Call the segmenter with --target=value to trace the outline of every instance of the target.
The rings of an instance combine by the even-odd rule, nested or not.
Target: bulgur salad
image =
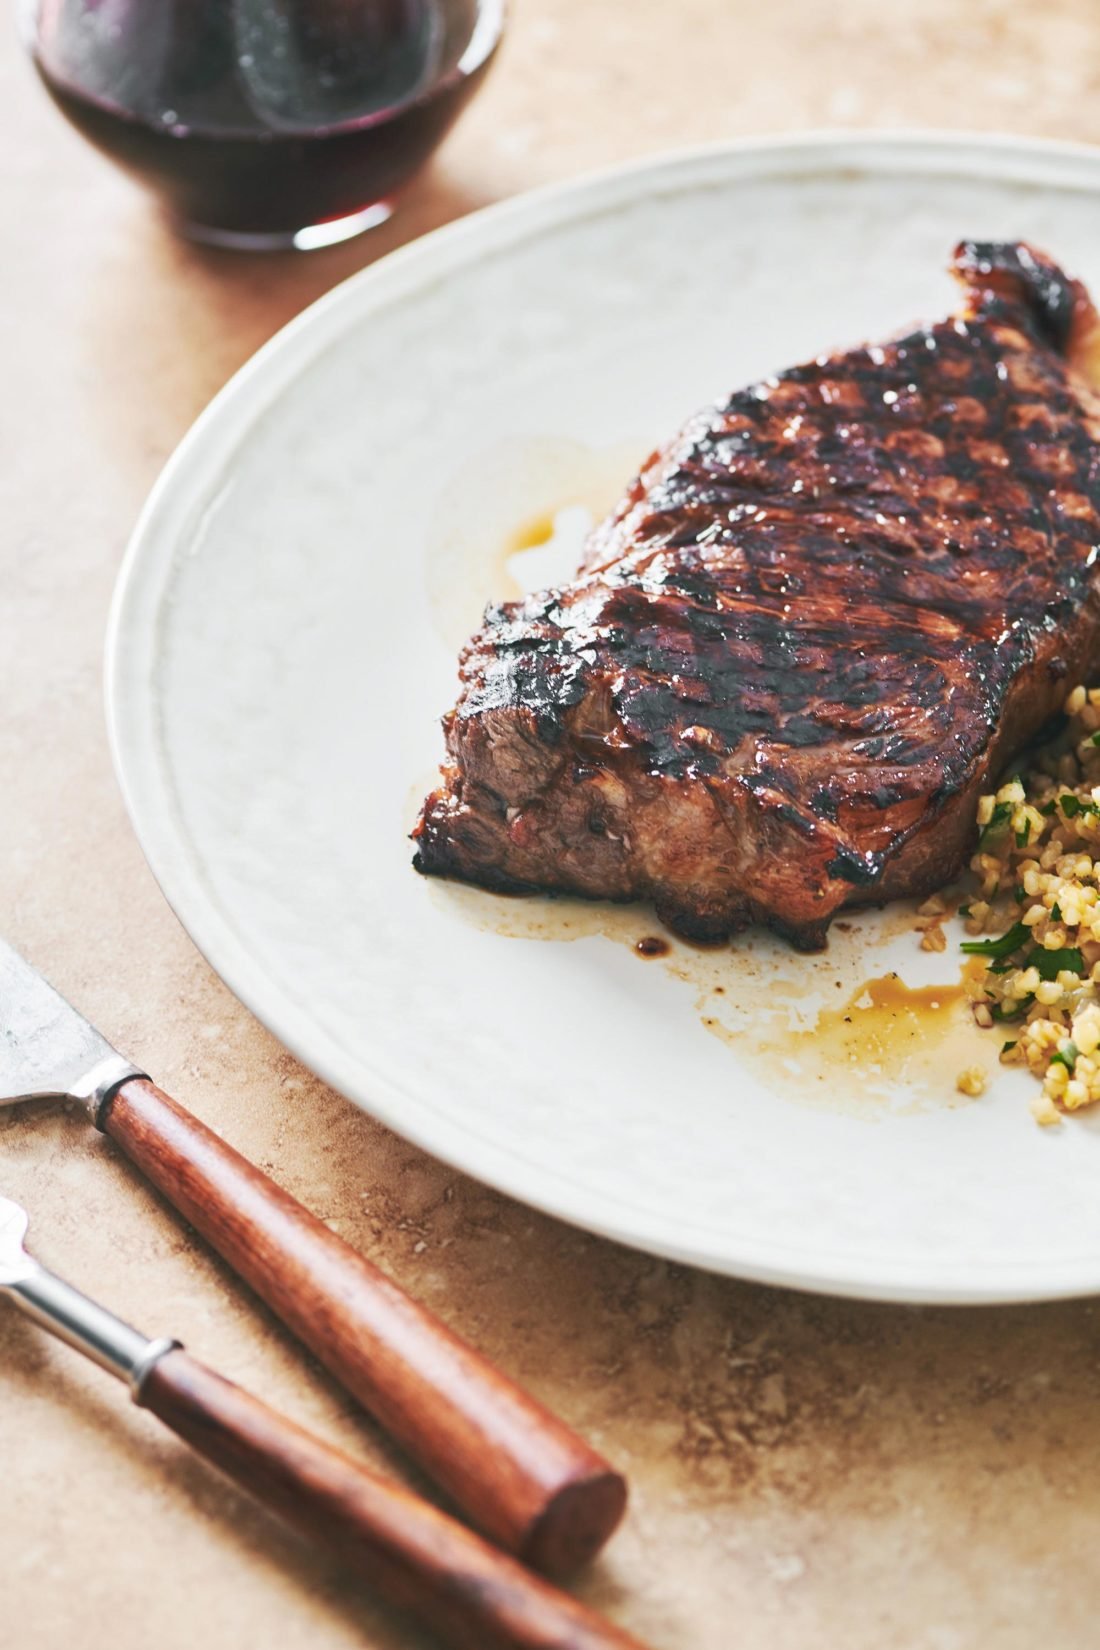
[[[1065,727],[1030,759],[1028,768],[981,799],[978,810],[979,840],[970,864],[977,890],[958,908],[970,937],[961,948],[976,961],[967,974],[967,988],[976,1022],[1001,1036],[1000,1062],[1028,1068],[1043,1083],[1032,1102],[1032,1113],[1041,1124],[1057,1123],[1064,1113],[1100,1101],[1100,689],[1076,686],[1065,701]],[[934,912],[927,932],[938,930]]]

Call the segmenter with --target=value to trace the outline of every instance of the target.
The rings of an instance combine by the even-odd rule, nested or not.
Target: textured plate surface
[[[863,919],[823,963],[807,963],[759,940],[729,958],[642,963],[623,940],[654,930],[653,918],[564,912],[426,883],[411,872],[406,832],[442,748],[437,719],[454,697],[456,649],[487,596],[542,579],[584,522],[579,505],[608,505],[636,462],[698,405],[749,377],[940,314],[953,298],[943,267],[957,238],[1029,237],[1100,287],[1100,161],[1091,150],[968,139],[884,137],[733,146],[625,170],[493,208],[401,251],[338,289],[278,336],[216,399],[169,464],[138,526],[120,579],[108,647],[108,708],[115,758],[131,816],[155,873],[190,934],[240,998],[312,1069],[400,1132],[477,1177],[575,1222],[650,1250],[728,1272],[836,1292],[915,1300],[968,1301],[1042,1298],[1100,1287],[1100,1131],[1086,1119],[1041,1133],[1027,1115],[1028,1079],[997,1071],[993,1045],[979,1046],[995,1081],[973,1105],[916,1101],[906,1068],[892,1079],[864,1059],[800,1089],[779,1051],[769,1073],[752,1031],[771,976],[797,1012],[837,985],[896,968],[909,984],[958,982],[954,950],[929,958],[895,919]],[[533,517],[567,504],[557,545],[507,561],[508,538]],[[943,1048],[942,1096],[954,1096],[954,1052]],[[706,1006],[735,1005],[723,1037]]]

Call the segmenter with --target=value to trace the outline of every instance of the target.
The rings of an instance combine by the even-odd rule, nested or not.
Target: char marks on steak
[[[579,576],[566,585],[493,607],[461,657],[462,696],[445,721],[448,761],[415,831],[418,869],[505,891],[556,891],[617,900],[648,898],[671,929],[712,940],[761,919],[804,948],[819,948],[840,907],[929,892],[956,875],[972,845],[978,794],[1059,707],[1069,681],[1093,670],[1100,654],[1100,400],[1093,391],[1100,324],[1083,288],[1026,245],[961,244],[952,265],[967,294],[958,315],[893,342],[821,358],[750,387],[697,416],[648,461],[611,517],[591,534]]]

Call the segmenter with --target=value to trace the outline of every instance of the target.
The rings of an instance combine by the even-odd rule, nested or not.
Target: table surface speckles
[[[1030,1650],[1043,1638],[1080,1650],[1096,1644],[1100,1321],[1090,1302],[996,1311],[915,1310],[830,1302],[710,1278],[590,1239],[457,1176],[357,1113],[300,1068],[213,977],[165,906],[131,835],[108,761],[100,702],[100,652],[110,590],[125,538],[159,466],[215,389],[283,322],[345,275],[410,237],[485,203],[589,168],[695,141],[813,127],[943,125],[1100,141],[1100,31],[1092,1],[804,0],[751,8],[715,0],[515,0],[509,37],[484,92],[389,226],[327,253],[255,261],[203,252],[172,240],[142,197],[65,128],[33,79],[10,28],[0,38],[5,161],[0,187],[8,249],[0,273],[3,348],[0,651],[0,926],[130,1053],[372,1257],[597,1440],[632,1476],[631,1519],[582,1592],[659,1650],[883,1650]],[[427,1645],[156,1429],[107,1379],[10,1313],[0,1313],[0,1642],[32,1650],[193,1650]],[[393,1473],[406,1470],[384,1441],[97,1136],[59,1108],[0,1113],[0,1185],[30,1206],[40,1255],[151,1332],[171,1331],[218,1367]]]

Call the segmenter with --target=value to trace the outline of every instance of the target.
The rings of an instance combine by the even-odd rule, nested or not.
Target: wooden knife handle
[[[403,1489],[387,1483],[178,1349],[162,1356],[143,1381],[137,1400],[217,1467],[362,1574],[389,1601],[419,1617],[460,1650],[642,1650],[637,1641],[530,1572],[454,1520]]]
[[[131,1079],[112,1094],[98,1124],[288,1326],[438,1482],[484,1533],[540,1570],[560,1575],[590,1559],[611,1535],[625,1510],[626,1482],[594,1450],[221,1139],[146,1079]]]

